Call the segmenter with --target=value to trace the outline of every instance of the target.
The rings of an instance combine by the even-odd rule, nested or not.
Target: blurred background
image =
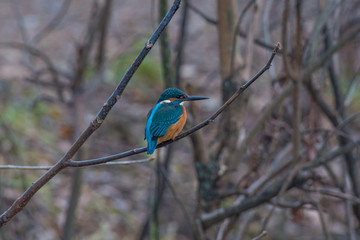
[[[246,239],[359,239],[360,201],[359,148],[360,138],[360,96],[359,92],[360,58],[360,2],[355,0],[281,0],[244,0],[183,0],[179,10],[133,77],[123,94],[102,125],[82,147],[73,160],[93,159],[145,146],[144,131],[147,114],[165,88],[177,87],[192,95],[207,96],[209,100],[186,105],[189,113],[186,130],[209,117],[242,85],[266,64],[277,42],[281,42],[281,49],[268,70],[210,125],[185,138],[159,150],[156,159],[142,164],[99,166],[63,170],[39,191],[25,208],[0,230],[0,239]],[[4,212],[45,170],[8,169],[8,165],[31,166],[51,166],[57,162],[94,118],[173,2],[164,0],[93,0],[89,1],[73,0],[2,0],[0,7],[0,213]],[[123,160],[150,159],[147,154],[138,154]]]

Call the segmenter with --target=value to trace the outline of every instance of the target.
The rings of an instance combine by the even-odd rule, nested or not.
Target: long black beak
[[[187,101],[191,101],[202,100],[209,99],[207,97],[195,96],[188,96],[185,98],[181,100]]]

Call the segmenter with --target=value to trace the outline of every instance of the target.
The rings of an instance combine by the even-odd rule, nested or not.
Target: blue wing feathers
[[[147,154],[151,154],[155,151],[157,143],[157,139],[152,140],[148,141],[148,145]]]
[[[167,103],[158,103],[149,113],[145,130],[145,137],[148,143],[148,148],[147,153],[152,154],[155,150],[157,142],[157,138],[165,135],[167,130],[171,125],[176,123],[180,118],[182,114],[182,108],[179,104]]]

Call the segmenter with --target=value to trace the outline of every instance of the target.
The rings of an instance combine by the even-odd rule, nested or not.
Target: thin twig
[[[336,198],[338,198],[344,200],[348,200],[354,203],[360,203],[360,199],[350,194],[345,193],[332,190],[328,189],[311,189],[303,186],[301,189],[307,192],[316,193],[329,196]]]
[[[360,67],[359,67],[350,81],[350,83],[345,95],[346,96],[345,99],[344,105],[347,106],[349,105],[352,99],[352,97],[355,91],[356,83],[357,78],[360,76]]]
[[[193,10],[196,13],[202,18],[209,23],[214,25],[218,24],[218,21],[209,17],[205,14],[199,9],[193,5],[189,1],[188,5],[189,9]]]
[[[232,38],[231,53],[230,70],[230,74],[233,75],[235,70],[235,57],[237,53],[236,48],[237,50],[237,37],[238,33],[240,30],[242,21],[246,13],[250,8],[252,5],[256,3],[256,1],[254,0],[249,0],[249,1],[244,8],[241,13],[237,21],[235,26],[234,31]]]
[[[328,3],[325,7],[319,7],[322,9],[318,9],[321,11],[316,18],[313,29],[312,30],[310,35],[307,40],[308,44],[305,45],[303,52],[303,63],[307,64],[308,63],[309,63],[313,56],[311,54],[317,50],[319,42],[319,36],[321,32],[322,29],[328,20],[333,14],[334,16],[334,9],[340,9],[338,8],[343,4],[336,4],[332,3],[332,4]]]
[[[20,2],[17,0],[11,0],[10,3],[12,4],[12,8],[15,14],[18,26],[19,26],[21,36],[23,41],[27,43],[29,39],[28,33],[25,25],[24,16],[20,11],[19,8]]]
[[[180,86],[176,85],[173,68],[171,62],[171,53],[169,41],[169,38],[167,30],[165,29],[162,35],[159,40],[161,58],[162,72],[163,80],[165,84],[165,88],[178,87]],[[160,0],[158,4],[159,6],[159,19],[162,19],[164,15],[165,16],[168,6],[168,1],[166,0]],[[179,38],[183,37],[181,33]],[[182,11],[185,11],[184,7],[183,7]],[[183,5],[185,1],[183,0]]]
[[[295,201],[287,202],[283,201],[281,202],[275,203],[275,201],[270,201],[269,204],[274,205],[278,208],[283,208],[300,209],[304,209],[313,210],[316,208],[312,206],[316,205],[315,204],[314,201]],[[305,207],[305,205],[310,205],[310,207]]]
[[[238,223],[238,231],[235,236],[234,240],[240,240],[244,238],[244,234],[248,232],[245,230],[247,230],[249,225],[251,221],[254,217],[255,215],[255,211],[251,211],[251,210],[243,214],[242,215],[240,220]]]
[[[356,37],[360,32],[360,25],[357,25],[354,30],[345,35],[345,36],[329,49],[319,57],[319,59],[313,63],[308,65],[308,68],[304,71],[302,75],[302,79],[304,80],[308,79],[311,75],[313,73],[325,64],[328,59],[335,53],[343,47],[350,41]]]
[[[105,63],[105,51],[107,47],[107,36],[110,23],[111,10],[112,8],[113,0],[106,0],[100,12],[100,14],[97,29],[98,27],[98,36],[98,41],[97,52],[95,60],[96,64],[96,68],[97,72],[103,72],[104,67]]]
[[[260,234],[253,238],[251,239],[254,240],[258,240],[266,236],[267,235],[267,231],[265,230],[263,230]]]
[[[189,8],[197,14],[207,22],[213,25],[217,25],[218,23],[218,21],[208,16],[199,9],[190,3],[189,4]],[[255,38],[254,41],[255,44],[268,50],[272,50],[273,49],[273,45],[270,44],[265,41],[261,40],[262,39]],[[238,33],[237,33],[240,37],[245,38],[247,38],[247,33],[239,29]],[[282,54],[282,50],[279,50],[278,53],[281,54]]]
[[[303,166],[302,170],[309,170],[307,169],[318,167],[331,161],[337,157],[351,151],[356,147],[359,147],[360,141],[360,139],[357,140],[353,142],[351,142],[328,154],[322,157],[315,161],[309,163]]]
[[[265,7],[262,20],[263,20],[263,32],[264,38],[266,42],[271,42],[270,27],[271,18],[270,17],[271,6],[273,5],[273,0],[269,0],[265,2]],[[276,69],[275,67],[270,69],[270,75],[272,80],[275,80],[276,78],[276,74],[275,69]]]
[[[171,192],[177,203],[181,209],[183,213],[189,228],[190,229],[192,230],[193,234],[194,237],[195,235],[194,223],[193,221],[185,207],[185,206],[176,192],[175,188],[173,187],[165,169],[162,167],[160,167],[161,172]]]
[[[288,27],[287,26],[289,21],[288,20],[290,0],[285,0],[284,3],[284,8],[282,18],[282,23],[281,42],[282,40],[284,54],[283,55],[283,62],[284,68],[286,73],[289,78],[295,80],[297,75],[294,72],[290,65],[290,63],[287,53],[288,44],[287,37],[287,31]]]
[[[186,45],[187,37],[187,30],[189,19],[189,0],[184,0],[184,4],[181,21],[181,26],[179,29],[179,31],[177,43],[177,52],[175,62],[175,86],[179,88],[182,88],[180,80],[181,80],[181,68],[183,64],[184,60],[184,54]]]
[[[355,227],[354,219],[351,212],[352,212],[352,202],[349,200],[345,200],[344,203],[345,210],[346,216],[346,224],[348,235],[349,236],[348,239],[351,240],[356,240]],[[344,194],[350,195],[350,188],[349,183],[347,180],[347,173],[345,164],[342,164],[342,169],[344,184],[343,188]]]
[[[335,72],[335,68],[333,58],[329,58],[327,65],[327,69],[333,93],[335,106],[336,111],[337,111],[342,118],[345,118],[344,99],[344,97],[341,90],[340,83],[338,77]],[[325,25],[323,29],[324,41],[324,52],[328,50],[331,46],[332,40],[329,31],[328,27]]]
[[[316,202],[315,205],[318,211],[319,216],[321,224],[326,240],[331,240],[331,238],[332,240],[331,235],[329,231],[329,228],[326,221],[323,210],[322,209],[322,208],[318,202]]]
[[[11,165],[0,165],[0,170],[48,170],[53,166],[29,166]],[[101,164],[95,165],[90,165],[93,166],[104,166],[129,165],[149,162],[155,159],[153,158],[149,158],[147,159],[133,160],[114,162],[109,162]]]
[[[54,64],[50,58],[43,52],[36,48],[28,44],[19,42],[0,42],[0,48],[10,48],[21,49],[26,51],[32,55],[33,55],[39,58],[46,64],[49,71],[52,76],[52,78],[53,82],[56,87],[57,94],[60,100],[60,101],[64,101],[63,91],[62,90],[60,86],[59,77],[58,71],[57,70]]]
[[[31,40],[32,43],[38,43],[43,39],[44,39],[46,35],[47,35],[57,27],[65,16],[69,8],[72,1],[73,0],[64,0],[62,5],[57,13],[44,28],[35,35]]]

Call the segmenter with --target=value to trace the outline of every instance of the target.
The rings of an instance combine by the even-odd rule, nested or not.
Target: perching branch
[[[24,208],[37,191],[62,170],[70,166],[71,159],[80,148],[93,133],[99,128],[114,105],[120,98],[128,83],[146,56],[148,54],[159,37],[176,12],[180,5],[181,0],[175,0],[168,12],[150,38],[127,71],[118,85],[112,94],[104,104],[95,118],[86,129],[79,137],[63,157],[49,170],[36,181],[18,198],[14,202],[11,207],[0,216],[0,228],[9,221],[19,212]]]
[[[173,140],[171,140],[158,144],[157,148],[161,148],[179,140],[186,137],[191,134],[208,125],[213,122],[218,115],[219,115],[243,92],[256,80],[267,70],[269,69],[274,58],[280,48],[280,44],[278,43],[275,48],[270,58],[264,67],[251,79],[239,88],[228,101],[227,101],[216,111],[207,119],[188,130],[179,135]],[[99,158],[80,161],[75,161],[69,160],[66,167],[82,167],[101,164],[120,159],[134,155],[146,152],[147,148],[142,146],[141,148],[137,148],[120,153],[108,156]],[[48,166],[44,166],[45,168]]]
[[[157,145],[157,148],[163,147],[181,139],[191,134],[208,125],[214,121],[216,117],[220,115],[230,104],[236,100],[239,95],[243,92],[255,81],[267,70],[269,69],[274,58],[280,48],[280,43],[277,44],[271,56],[268,61],[262,69],[251,79],[239,88],[224,104],[207,119],[188,130],[183,133],[179,135],[173,140],[166,141]],[[111,161],[130,156],[141,153],[146,152],[147,148],[143,146],[142,148],[138,148],[106,157],[88,160],[80,161],[70,161],[69,164],[70,167],[80,167],[92,165],[99,164]]]
[[[30,166],[12,165],[0,165],[0,170],[48,170],[53,166]],[[133,160],[114,162],[109,162],[101,164],[93,165],[91,166],[105,166],[124,165],[131,165],[136,164],[149,162],[155,159],[153,158],[149,158],[147,159]]]

